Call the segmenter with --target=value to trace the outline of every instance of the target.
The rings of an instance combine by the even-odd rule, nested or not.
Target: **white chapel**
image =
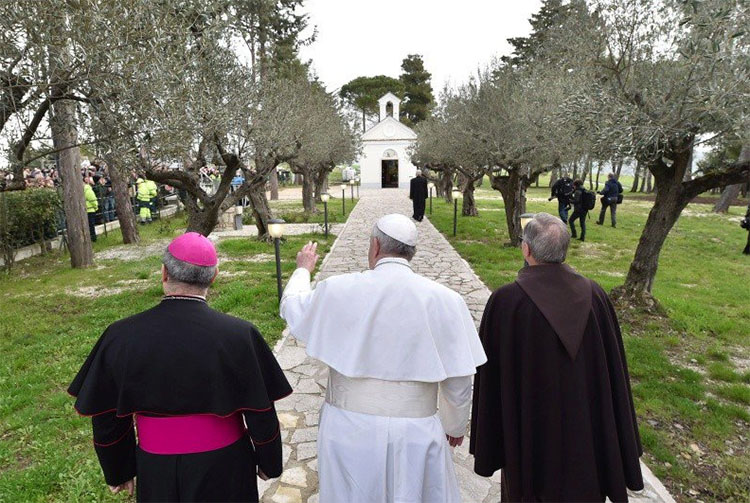
[[[390,92],[379,98],[379,122],[366,131],[362,137],[362,155],[359,161],[362,187],[375,188],[408,188],[410,180],[416,175],[416,167],[411,163],[409,149],[417,137],[416,133],[398,120],[400,99]]]

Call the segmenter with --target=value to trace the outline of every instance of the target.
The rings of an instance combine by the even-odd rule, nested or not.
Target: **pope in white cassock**
[[[368,256],[370,271],[330,277],[311,289],[310,275],[317,261],[316,244],[308,244],[298,253],[296,270],[285,289],[280,310],[294,337],[305,343],[308,355],[329,365],[329,377],[325,402],[321,411],[318,441],[320,502],[452,502],[461,500],[450,450],[463,441],[470,412],[472,377],[486,358],[469,310],[459,294],[412,271],[410,261],[416,252],[417,230],[411,220],[401,214],[383,216],[373,228]]]

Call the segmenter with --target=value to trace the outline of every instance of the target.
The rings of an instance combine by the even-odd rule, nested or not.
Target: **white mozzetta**
[[[348,377],[362,377],[398,381],[440,382],[450,377],[474,375],[477,367],[487,361],[471,315],[462,297],[451,289],[414,273],[406,259],[387,258],[380,261],[373,270],[335,276],[318,283],[315,290],[310,290],[310,273],[300,268],[291,277],[283,296],[280,311],[294,337],[305,343],[308,355],[327,364]]]

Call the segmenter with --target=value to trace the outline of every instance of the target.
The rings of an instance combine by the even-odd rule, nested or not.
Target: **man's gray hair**
[[[536,261],[547,264],[561,263],[565,261],[570,240],[570,235],[566,225],[558,218],[546,213],[538,213],[532,220],[528,222],[524,230],[523,239],[529,247],[531,254]]]
[[[381,254],[390,255],[394,255],[405,259],[411,261],[416,252],[416,246],[410,246],[395,239],[389,236],[380,230],[376,224],[373,228],[371,237],[377,239],[380,245]]]
[[[163,263],[167,271],[168,280],[178,282],[205,289],[209,287],[216,273],[216,266],[202,266],[191,264],[176,258],[166,249],[163,255]]]

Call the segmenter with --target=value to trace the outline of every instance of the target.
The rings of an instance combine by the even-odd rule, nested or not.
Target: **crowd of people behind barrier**
[[[81,169],[84,183],[84,193],[89,221],[89,229],[92,241],[96,241],[96,225],[114,221],[117,217],[117,207],[111,181],[106,165],[102,163],[92,163],[89,167]],[[128,175],[128,194],[130,198],[132,207],[141,225],[149,224],[154,220],[159,218],[159,209],[164,206],[163,199],[175,192],[173,187],[159,184],[146,178],[144,174],[131,170]]]
[[[96,226],[112,222],[118,218],[118,210],[108,168],[105,163],[97,160],[93,162],[83,161],[80,169],[89,228],[92,241],[96,241]],[[159,216],[159,209],[164,206],[164,198],[176,192],[171,186],[159,185],[133,170],[127,174],[128,192],[132,207],[141,224],[150,223]],[[58,171],[54,166],[43,166],[24,169],[23,174],[27,189],[43,188],[61,190],[62,184]],[[67,226],[63,210],[60,208],[57,225],[58,234],[63,233]],[[218,171],[214,172],[206,171],[206,179],[211,180],[218,180]],[[8,181],[13,180],[13,173],[9,172],[0,175]]]

